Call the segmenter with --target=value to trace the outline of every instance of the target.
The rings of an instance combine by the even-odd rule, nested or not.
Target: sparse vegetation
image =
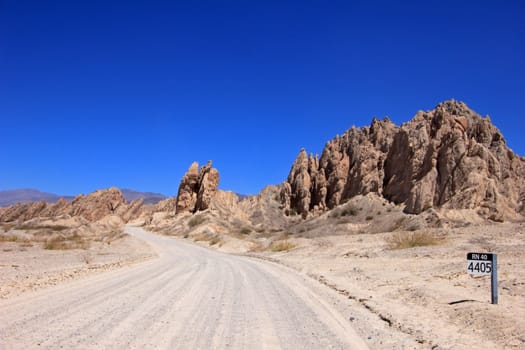
[[[245,227],[246,228],[242,228],[240,231],[241,234],[246,235],[250,234],[253,231],[249,228]]]
[[[296,247],[296,245],[291,242],[290,242],[287,240],[280,240],[282,241],[277,241],[272,243],[270,246],[270,250],[273,252],[289,251],[290,250]]]
[[[45,241],[44,245],[44,249],[51,250],[57,250],[80,249],[89,249],[89,242],[82,239],[82,237],[77,234],[67,237],[61,235],[53,237]]]
[[[206,221],[206,219],[204,216],[200,215],[194,215],[188,222],[188,226],[191,228],[193,228],[200,225]]]
[[[372,216],[366,216],[365,220],[366,218],[366,221],[370,221],[374,219],[374,217]]]
[[[264,244],[260,242],[254,242],[254,244],[249,248],[248,252],[254,253],[257,252],[261,252],[265,250],[266,250],[266,248]]]
[[[14,229],[19,230],[47,230],[56,231],[54,232],[62,231],[69,228],[68,226],[58,225],[20,225],[15,227],[14,228]]]
[[[9,242],[15,242],[26,241],[17,236],[11,236],[13,235],[6,236],[0,235],[0,241]]]
[[[404,249],[416,247],[420,246],[424,246],[437,245],[443,242],[444,239],[428,231],[421,231],[417,232],[397,232],[384,239],[389,245],[389,249]]]
[[[208,242],[209,245],[213,245],[217,244],[222,245],[223,241],[220,235],[218,235],[204,232],[192,237],[195,242],[201,241],[206,242]]]
[[[221,237],[218,235],[214,235],[209,241],[209,245],[212,245],[219,244],[219,246],[222,245],[223,242]]]
[[[341,212],[341,216],[354,216],[358,215],[358,210],[354,207],[346,207],[348,208],[344,208]]]

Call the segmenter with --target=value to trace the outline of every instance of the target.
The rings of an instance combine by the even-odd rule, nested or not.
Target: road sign
[[[491,275],[491,304],[498,304],[497,271],[497,255],[490,253],[467,253],[467,272],[472,275]]]
[[[472,275],[492,275],[492,270],[493,254],[487,253],[467,253],[467,272]]]

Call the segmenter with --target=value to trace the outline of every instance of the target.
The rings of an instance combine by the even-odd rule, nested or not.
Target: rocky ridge
[[[10,206],[2,209],[0,212],[0,222],[13,222],[11,221],[23,222],[38,217],[58,217],[62,216],[81,217],[91,222],[97,221],[109,215],[117,215],[124,219],[128,219],[136,214],[142,205],[140,201],[130,203],[128,206],[120,190],[116,188],[111,188],[103,190],[99,190],[87,195],[79,195],[70,203],[62,199],[55,203],[49,203],[44,201],[24,203]]]
[[[304,217],[331,209],[357,195],[375,193],[396,204],[403,204],[407,213],[418,214],[430,208],[459,209],[474,209],[482,217],[497,221],[519,218],[524,212],[525,186],[525,161],[508,148],[501,133],[491,122],[489,117],[482,117],[470,109],[462,102],[451,100],[439,104],[433,111],[418,112],[412,120],[400,126],[395,125],[387,118],[381,120],[373,119],[371,126],[360,128],[352,127],[341,136],[337,136],[326,144],[321,157],[308,155],[303,148],[291,168],[288,178],[281,187],[280,199],[286,211],[296,211]]]

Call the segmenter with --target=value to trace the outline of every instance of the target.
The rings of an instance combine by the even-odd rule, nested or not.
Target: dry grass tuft
[[[385,240],[389,245],[389,249],[405,249],[422,246],[426,246],[437,245],[443,243],[444,239],[443,237],[439,237],[432,233],[427,231],[421,231],[417,232],[397,232],[385,238]]]
[[[290,242],[287,240],[281,240],[283,241],[278,241],[274,242],[270,245],[270,249],[273,253],[274,252],[288,251],[296,247],[296,245],[291,242]]]
[[[21,237],[16,236],[6,235],[7,236],[1,235],[0,236],[0,242],[16,242],[23,241],[19,238]]]
[[[248,252],[252,253],[261,252],[265,251],[267,247],[262,243],[260,242],[254,242],[254,243],[248,250]]]
[[[223,244],[223,241],[220,235],[216,235],[208,233],[202,233],[192,237],[195,242],[199,241],[208,242],[209,245],[212,245],[219,244],[219,246]]]
[[[206,221],[206,219],[204,216],[200,215],[194,215],[188,222],[188,226],[191,228],[193,228],[199,225],[200,225]]]
[[[61,225],[20,225],[15,227],[15,229],[20,230],[39,230],[43,229],[44,230],[48,230],[57,232],[65,230],[69,228],[69,227]]]
[[[80,249],[89,249],[89,242],[85,241],[78,235],[76,234],[69,237],[61,236],[61,235],[53,237],[45,241],[44,245],[44,249],[51,250],[57,250]]]
[[[246,227],[245,227],[241,229],[240,232],[240,233],[244,235],[248,235],[253,231],[250,228]]]
[[[222,238],[218,235],[216,235],[212,237],[211,238],[209,241],[209,245],[212,245],[219,244],[220,247],[223,243],[223,242]]]

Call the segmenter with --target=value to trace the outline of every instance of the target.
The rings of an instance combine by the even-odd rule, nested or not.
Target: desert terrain
[[[513,153],[489,117],[482,117],[461,102],[451,100],[438,104],[434,110],[417,112],[413,119],[397,127],[389,119],[373,120],[370,126],[350,129],[327,142],[320,158],[301,149],[284,183],[268,186],[256,195],[240,197],[233,192],[219,190],[220,175],[211,161],[201,167],[196,161],[181,178],[177,196],[146,204],[143,198],[128,202],[120,189],[111,188],[52,203],[41,201],[14,204],[0,209],[0,348],[99,348],[302,349],[474,349],[525,349],[525,159]],[[470,252],[498,254],[499,304],[491,304],[490,277],[468,275],[466,255]]]
[[[217,349],[221,348],[243,349],[308,348],[367,349],[365,343],[356,335],[351,326],[329,303],[328,292],[317,286],[309,287],[313,282],[279,265],[247,258],[215,252],[175,239],[150,234],[137,227],[127,227],[126,232],[150,245],[159,257],[143,263],[130,266],[0,302],[0,343],[3,348],[15,349],[40,348],[140,349],[149,348],[176,349]]]

